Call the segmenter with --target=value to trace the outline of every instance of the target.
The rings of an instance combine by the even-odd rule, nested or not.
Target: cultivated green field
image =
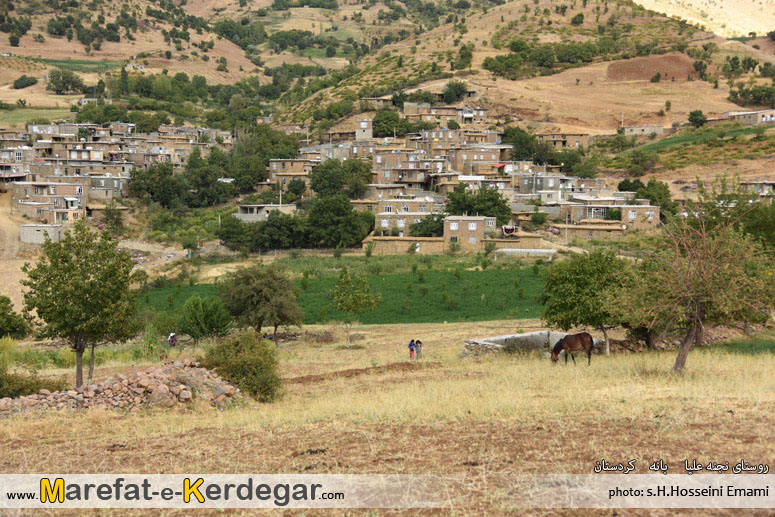
[[[535,318],[540,315],[541,305],[535,300],[541,291],[540,266],[525,267],[518,263],[503,264],[483,270],[465,268],[472,259],[463,259],[455,264],[455,260],[440,256],[439,261],[454,267],[444,268],[421,263],[416,257],[396,257],[405,263],[392,270],[386,265],[395,262],[395,258],[371,259],[371,262],[356,258],[343,262],[353,269],[364,271],[372,290],[382,296],[382,302],[376,310],[360,315],[357,319],[364,324],[423,323],[454,321],[477,321],[514,318]],[[322,323],[329,320],[342,320],[344,315],[330,308],[330,292],[336,283],[338,271],[327,267],[340,259],[300,258],[276,261],[293,264],[298,288],[298,301],[305,315],[304,324]],[[181,284],[147,290],[141,297],[141,309],[174,312],[192,295],[217,296],[217,284]],[[303,264],[315,264],[304,269]]]
[[[34,120],[48,120],[50,121],[62,119],[66,119],[71,120],[71,113],[69,108],[19,108],[8,110],[0,110],[0,124],[6,124],[11,125],[15,124],[22,125]]]
[[[64,60],[46,59],[42,58],[36,60],[47,65],[77,72],[83,72],[87,73],[94,72],[101,72],[121,67],[123,63],[119,61],[99,60],[74,60],[70,59]]]

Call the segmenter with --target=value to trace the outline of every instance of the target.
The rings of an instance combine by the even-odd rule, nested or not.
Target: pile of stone
[[[177,404],[186,404],[195,399],[205,400],[217,407],[222,407],[230,400],[240,395],[239,390],[224,380],[212,371],[200,367],[196,361],[189,359],[167,362],[162,366],[152,368],[126,376],[119,374],[100,383],[84,386],[76,390],[52,392],[43,388],[39,393],[14,399],[6,398],[0,399],[0,415],[23,412],[68,409],[73,410],[95,408],[113,408],[136,411],[145,406],[171,407]]]
[[[466,340],[464,347],[463,356],[470,356],[477,357],[481,355],[503,351],[504,345],[487,341],[477,340]]]

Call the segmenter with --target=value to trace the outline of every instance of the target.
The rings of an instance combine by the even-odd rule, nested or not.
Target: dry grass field
[[[647,8],[667,15],[681,18],[693,23],[701,25],[718,34],[725,36],[747,36],[750,31],[764,34],[772,30],[774,20],[775,1],[771,0],[634,0],[639,4]]]
[[[459,357],[464,338],[501,334],[540,326],[536,321],[500,321],[477,324],[469,323],[356,327],[353,343],[348,346],[341,328],[333,328],[334,341],[322,343],[312,337],[333,327],[306,327],[301,339],[283,346],[280,355],[285,386],[283,399],[268,406],[249,401],[222,411],[201,404],[175,410],[149,410],[132,413],[98,411],[17,417],[0,422],[1,472],[272,473],[437,473],[468,478],[467,491],[450,501],[454,515],[526,514],[509,507],[486,487],[500,475],[522,473],[590,473],[601,457],[617,461],[637,459],[640,473],[646,472],[646,462],[664,458],[673,473],[680,473],[686,458],[708,461],[771,460],[775,454],[772,429],[775,424],[775,357],[770,353],[755,355],[729,353],[718,347],[696,350],[689,356],[688,371],[679,377],[670,374],[674,351],[593,357],[592,366],[553,365],[544,357],[497,356],[479,360]],[[416,336],[425,342],[423,362],[413,365],[407,362],[406,342]],[[632,511],[625,515],[670,515],[675,512]],[[109,364],[97,377],[120,370]]]

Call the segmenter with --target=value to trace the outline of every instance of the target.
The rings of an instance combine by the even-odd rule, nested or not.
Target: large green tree
[[[80,92],[84,87],[83,79],[74,72],[69,70],[54,68],[48,74],[48,81],[46,87],[47,90],[52,91],[59,95],[69,92]]]
[[[512,217],[511,209],[505,199],[495,187],[489,188],[484,186],[473,192],[467,189],[465,184],[461,183],[448,195],[447,211],[451,214],[456,215],[476,215],[481,216],[496,217],[498,226],[508,224]]]
[[[665,227],[663,237],[652,246],[636,274],[630,276],[624,288],[616,298],[618,310],[629,320],[631,326],[641,325],[646,328],[670,326],[685,331],[673,369],[674,373],[682,371],[692,346],[702,341],[705,325],[723,325],[766,321],[775,301],[775,263],[755,240],[738,232],[731,223],[720,225],[711,225],[700,215],[695,221],[682,217],[676,217]]]
[[[57,242],[46,240],[37,264],[26,263],[21,270],[28,276],[20,283],[28,289],[24,294],[24,313],[39,327],[39,333],[43,336],[65,340],[76,353],[76,387],[83,386],[82,356],[88,346],[91,350],[89,365],[89,380],[93,374],[95,346],[110,342],[123,341],[135,335],[138,328],[136,317],[137,298],[129,288],[133,263],[128,253],[118,249],[117,243],[108,232],[97,233],[90,231],[85,221],[81,220]]]
[[[354,210],[353,206],[345,196],[339,195],[331,197],[326,197],[316,200],[309,209],[308,222],[308,233],[311,244],[329,247],[349,247],[360,243],[374,228],[374,217],[372,213],[365,211],[359,212]]]
[[[220,293],[226,307],[239,323],[245,326],[252,326],[259,334],[264,325],[272,325],[275,335],[279,326],[297,326],[302,323],[303,313],[297,302],[294,284],[287,274],[277,267],[257,265],[240,269],[233,273],[221,288]]]
[[[622,319],[613,302],[608,301],[604,295],[607,291],[620,287],[623,283],[628,271],[628,263],[609,250],[597,250],[587,254],[576,254],[566,259],[555,262],[543,272],[543,292],[539,300],[544,304],[543,319],[549,324],[567,330],[573,327],[583,326],[595,328],[604,334],[606,354],[610,353],[608,330],[622,324]]]
[[[364,193],[368,185],[372,180],[372,167],[371,162],[356,159],[342,161],[333,158],[317,166],[312,170],[309,176],[311,189],[320,197],[330,197],[343,194],[351,198],[359,197]]]

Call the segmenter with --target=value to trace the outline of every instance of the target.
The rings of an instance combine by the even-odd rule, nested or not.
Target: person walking
[[[169,337],[168,337],[167,341],[170,347],[175,347],[177,343],[177,338],[175,333],[170,333]]]
[[[409,344],[408,346],[409,350],[409,355],[410,361],[414,359],[416,347],[414,338],[412,339]]]
[[[416,355],[416,360],[420,360],[422,355],[422,343],[420,340],[416,340],[415,343],[415,348],[416,352],[415,357]]]

